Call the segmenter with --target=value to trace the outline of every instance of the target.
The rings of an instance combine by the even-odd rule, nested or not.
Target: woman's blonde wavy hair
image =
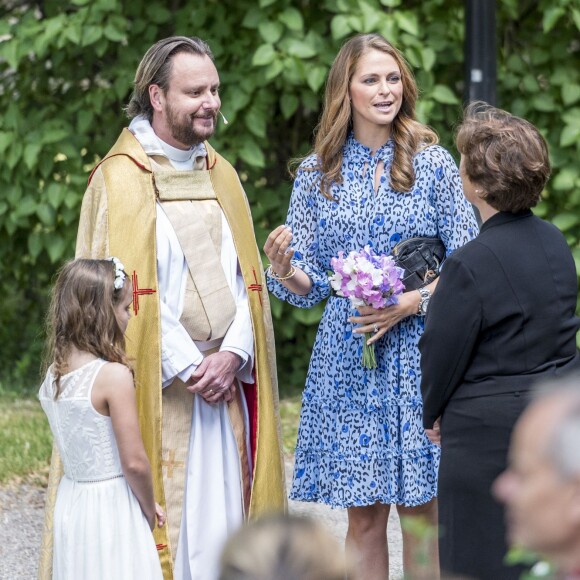
[[[81,351],[90,353],[109,362],[118,362],[130,367],[125,351],[125,340],[115,314],[115,308],[131,291],[130,278],[126,277],[124,287],[115,290],[115,266],[111,260],[76,259],[65,264],[60,270],[52,292],[52,298],[47,319],[47,345],[43,370],[45,374],[52,363],[52,373],[56,381],[55,401],[61,393],[61,378],[68,370],[67,360],[73,346]]]
[[[343,146],[352,127],[352,116],[349,90],[351,79],[362,56],[370,50],[378,50],[391,56],[395,61],[400,69],[403,88],[402,104],[399,112],[393,121],[391,135],[395,143],[394,157],[391,169],[390,185],[397,192],[410,192],[415,181],[413,165],[413,157],[420,150],[430,145],[438,143],[438,137],[432,129],[418,122],[415,118],[415,109],[418,91],[414,77],[402,54],[379,34],[360,34],[348,40],[339,51],[330,70],[326,86],[323,111],[320,121],[315,131],[315,139],[313,151],[317,156],[318,164],[314,169],[323,173],[320,184],[322,193],[331,200],[330,188],[334,184],[341,184],[343,179],[341,172],[343,153]]]

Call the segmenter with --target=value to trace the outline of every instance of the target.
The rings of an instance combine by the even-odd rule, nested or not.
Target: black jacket
[[[444,264],[438,285],[430,302],[425,323],[425,331],[420,341],[422,379],[421,386],[424,403],[424,426],[429,429],[444,410],[451,397],[460,398],[527,390],[537,380],[564,373],[577,367],[580,361],[576,348],[575,337],[580,321],[575,315],[578,287],[574,260],[563,235],[557,228],[526,211],[518,214],[500,212],[484,222],[478,237],[453,253]]]

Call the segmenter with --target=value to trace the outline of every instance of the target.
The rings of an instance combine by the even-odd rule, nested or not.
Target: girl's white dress
[[[58,580],[162,580],[162,573],[152,533],[136,498],[124,477],[110,417],[100,415],[92,405],[91,394],[96,375],[107,361],[97,359],[61,377],[62,391],[58,399],[54,400],[54,379],[50,368],[39,392],[39,399],[47,417],[64,466],[64,475],[59,485],[54,515],[53,579]]]

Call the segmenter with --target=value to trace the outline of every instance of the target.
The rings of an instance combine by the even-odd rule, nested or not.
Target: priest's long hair
[[[44,362],[44,374],[51,364],[55,385],[54,399],[57,399],[61,392],[61,377],[68,372],[68,360],[73,346],[81,351],[90,353],[109,362],[119,362],[131,368],[125,350],[125,339],[115,314],[115,308],[132,290],[129,277],[125,276],[124,284],[120,289],[115,289],[115,264],[110,260],[75,259],[65,264],[59,272],[53,289],[51,303],[47,318],[47,344]]]

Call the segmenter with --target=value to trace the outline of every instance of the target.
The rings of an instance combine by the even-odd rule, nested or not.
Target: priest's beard
[[[168,103],[166,110],[168,128],[173,138],[177,141],[190,147],[194,146],[206,140],[212,136],[215,130],[217,113],[209,113],[205,115],[200,114],[196,115],[193,114],[180,117]],[[195,129],[195,118],[212,119],[213,121],[211,127],[205,127],[200,130]]]

